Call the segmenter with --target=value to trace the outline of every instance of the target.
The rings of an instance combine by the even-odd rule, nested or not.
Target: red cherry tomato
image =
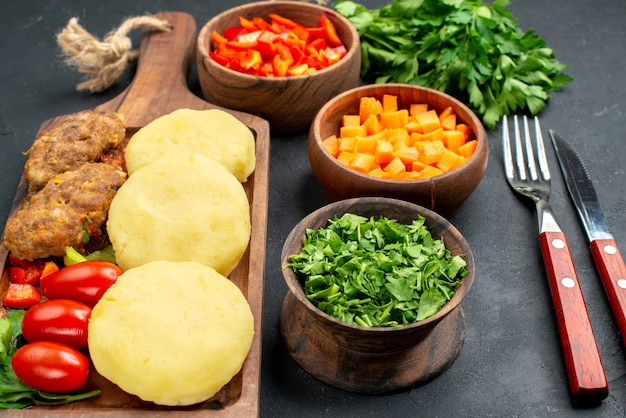
[[[84,386],[87,381],[90,367],[89,359],[76,349],[61,343],[45,341],[26,344],[16,351],[12,358],[12,366],[16,375],[25,383],[37,389],[48,392],[58,393],[76,390]]]
[[[34,306],[25,313],[22,324],[22,333],[27,342],[48,341],[53,341],[63,343],[77,349],[81,349],[87,347],[88,324],[91,314],[91,308],[80,302],[64,299],[56,299],[43,302]]]
[[[78,301],[92,307],[96,304],[108,288],[115,282],[122,271],[117,265],[105,261],[95,260],[89,260],[65,267],[42,278],[40,284],[43,294],[49,299],[69,299]]]

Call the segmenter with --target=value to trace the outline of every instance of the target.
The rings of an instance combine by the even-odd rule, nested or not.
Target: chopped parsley
[[[437,313],[445,303],[451,299],[461,281],[468,273],[463,255],[452,255],[441,239],[434,239],[425,225],[425,218],[421,216],[408,225],[381,216],[378,220],[348,213],[339,218],[330,219],[328,227],[317,229],[307,229],[303,241],[303,247],[300,253],[291,255],[285,268],[292,268],[303,280],[304,293],[310,301],[322,311],[342,321],[366,327],[388,327],[406,325],[425,319]]]

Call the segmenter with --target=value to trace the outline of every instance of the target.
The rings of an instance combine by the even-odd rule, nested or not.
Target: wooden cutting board
[[[167,12],[155,15],[170,22],[174,29],[169,32],[156,32],[144,31],[141,38],[140,55],[135,76],[130,85],[116,97],[100,105],[96,109],[108,109],[126,114],[127,124],[127,137],[156,118],[180,108],[201,109],[220,109],[231,113],[254,132],[256,140],[256,169],[244,185],[250,204],[252,230],[249,246],[238,266],[228,277],[242,290],[249,303],[255,319],[255,335],[251,349],[240,373],[213,398],[205,403],[185,408],[160,407],[128,394],[92,370],[87,389],[101,388],[102,394],[96,398],[63,406],[50,408],[37,407],[29,410],[13,410],[4,412],[8,416],[31,416],[39,411],[41,415],[78,416],[89,416],[114,412],[130,414],[148,410],[157,411],[167,411],[176,415],[244,417],[257,417],[259,408],[260,364],[261,360],[261,328],[266,236],[269,163],[269,123],[264,119],[245,113],[226,109],[210,104],[196,96],[187,87],[187,77],[196,53],[197,27],[193,16],[180,12]],[[6,248],[0,245],[0,261],[4,267],[0,282],[0,296],[4,295],[9,282]],[[23,175],[16,194],[11,216],[15,214],[27,189]],[[40,130],[54,123],[54,118],[43,123]],[[167,315],[166,309],[154,315]],[[180,347],[181,350],[192,350],[192,347]]]

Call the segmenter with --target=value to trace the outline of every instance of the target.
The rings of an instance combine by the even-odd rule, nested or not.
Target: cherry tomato
[[[84,386],[87,381],[90,367],[89,359],[76,349],[61,343],[48,341],[42,341],[27,344],[18,349],[12,357],[12,366],[16,375],[25,383],[37,389],[48,392],[58,393],[76,390]]]
[[[96,304],[108,288],[116,281],[118,276],[122,273],[121,269],[116,265],[105,261],[97,260],[89,260],[65,267],[42,278],[40,284],[43,294],[49,299],[69,299],[78,301],[92,307]]]
[[[83,303],[71,300],[63,299],[56,299],[43,302],[32,307],[24,315],[22,326],[22,333],[27,342],[48,341],[53,341],[63,343],[77,349],[81,349],[87,347],[88,324],[91,314],[91,308]]]

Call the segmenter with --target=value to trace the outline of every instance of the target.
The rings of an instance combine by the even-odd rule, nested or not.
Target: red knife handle
[[[590,247],[593,258],[601,279],[611,308],[619,329],[624,344],[626,345],[626,266],[614,239],[598,239],[591,242]]]
[[[608,397],[608,384],[589,318],[584,298],[578,280],[570,250],[564,232],[541,232],[540,237],[541,247],[548,276],[550,288],[557,320],[565,363],[569,379],[570,391],[575,400],[585,402],[596,402]]]

